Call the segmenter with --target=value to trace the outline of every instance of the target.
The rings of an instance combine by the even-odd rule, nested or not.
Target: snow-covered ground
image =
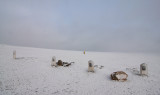
[[[23,47],[19,47],[4,45],[0,45],[0,95],[160,95],[160,55],[156,54],[129,53],[103,52],[87,52],[84,56],[83,51],[73,51],[57,50],[34,48]],[[128,81],[122,82],[114,81],[110,79],[110,74],[116,71],[125,71],[128,75]],[[51,67],[51,61],[54,55],[58,61],[60,59],[65,62],[76,62],[68,67]],[[139,69],[141,63],[147,63],[149,71],[148,70],[149,75],[148,77],[144,76],[139,76]],[[88,60],[93,60],[95,64],[93,65],[104,66],[104,68],[100,69],[95,67],[95,73],[87,72],[88,66]],[[17,59],[13,59],[13,51],[16,50],[17,55]]]

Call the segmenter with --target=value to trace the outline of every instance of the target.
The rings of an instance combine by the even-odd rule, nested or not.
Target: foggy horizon
[[[109,0],[56,0],[41,0],[43,1],[35,0],[0,0],[0,14],[1,12],[0,21],[0,44],[14,45],[19,46],[31,47],[42,48],[54,49],[67,50],[89,51],[110,52],[158,52],[160,53],[160,0],[136,0],[132,1],[126,0],[113,1]]]

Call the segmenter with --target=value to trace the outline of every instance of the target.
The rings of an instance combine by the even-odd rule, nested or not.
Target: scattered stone
[[[125,72],[121,71],[116,71],[118,72],[113,72],[111,75],[111,79],[113,80],[122,81],[126,81],[128,76]]]
[[[94,65],[95,68],[101,69],[105,66],[103,66],[99,65],[101,66],[97,65]]]
[[[93,66],[98,68],[98,65],[95,65]]]
[[[100,66],[99,69],[101,69],[105,66]]]
[[[70,66],[71,64],[72,63],[64,62],[63,61],[63,66],[66,67]]]

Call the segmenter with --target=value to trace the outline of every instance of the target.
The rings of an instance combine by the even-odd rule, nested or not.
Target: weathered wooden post
[[[88,63],[88,72],[94,72],[94,62],[91,60],[89,60]]]
[[[148,68],[146,63],[142,63],[140,66],[140,75],[147,75],[148,77]]]
[[[14,49],[13,54],[13,59],[16,59],[16,51]]]
[[[57,66],[56,61],[56,57],[54,55],[52,58],[51,66]]]

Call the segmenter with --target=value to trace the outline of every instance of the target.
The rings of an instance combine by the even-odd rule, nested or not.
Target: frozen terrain
[[[21,47],[10,46],[4,45],[0,45],[0,95],[160,95],[160,55],[158,54],[129,53],[103,52],[87,52],[84,56],[83,51],[74,51],[56,50],[35,48]],[[122,82],[114,81],[110,79],[110,74],[116,71],[125,71],[128,75],[128,81]],[[73,62],[75,63],[68,67],[51,67],[52,56],[56,56],[57,61],[60,59],[65,62]],[[139,75],[139,69],[141,63],[147,63],[149,71],[148,70],[149,76],[143,76],[143,77]],[[95,64],[93,65],[98,65],[98,67],[95,67],[95,73],[87,72],[88,66],[88,60],[93,60]],[[17,58],[13,60],[13,51],[16,50]],[[98,68],[101,66],[105,66],[102,69]]]

